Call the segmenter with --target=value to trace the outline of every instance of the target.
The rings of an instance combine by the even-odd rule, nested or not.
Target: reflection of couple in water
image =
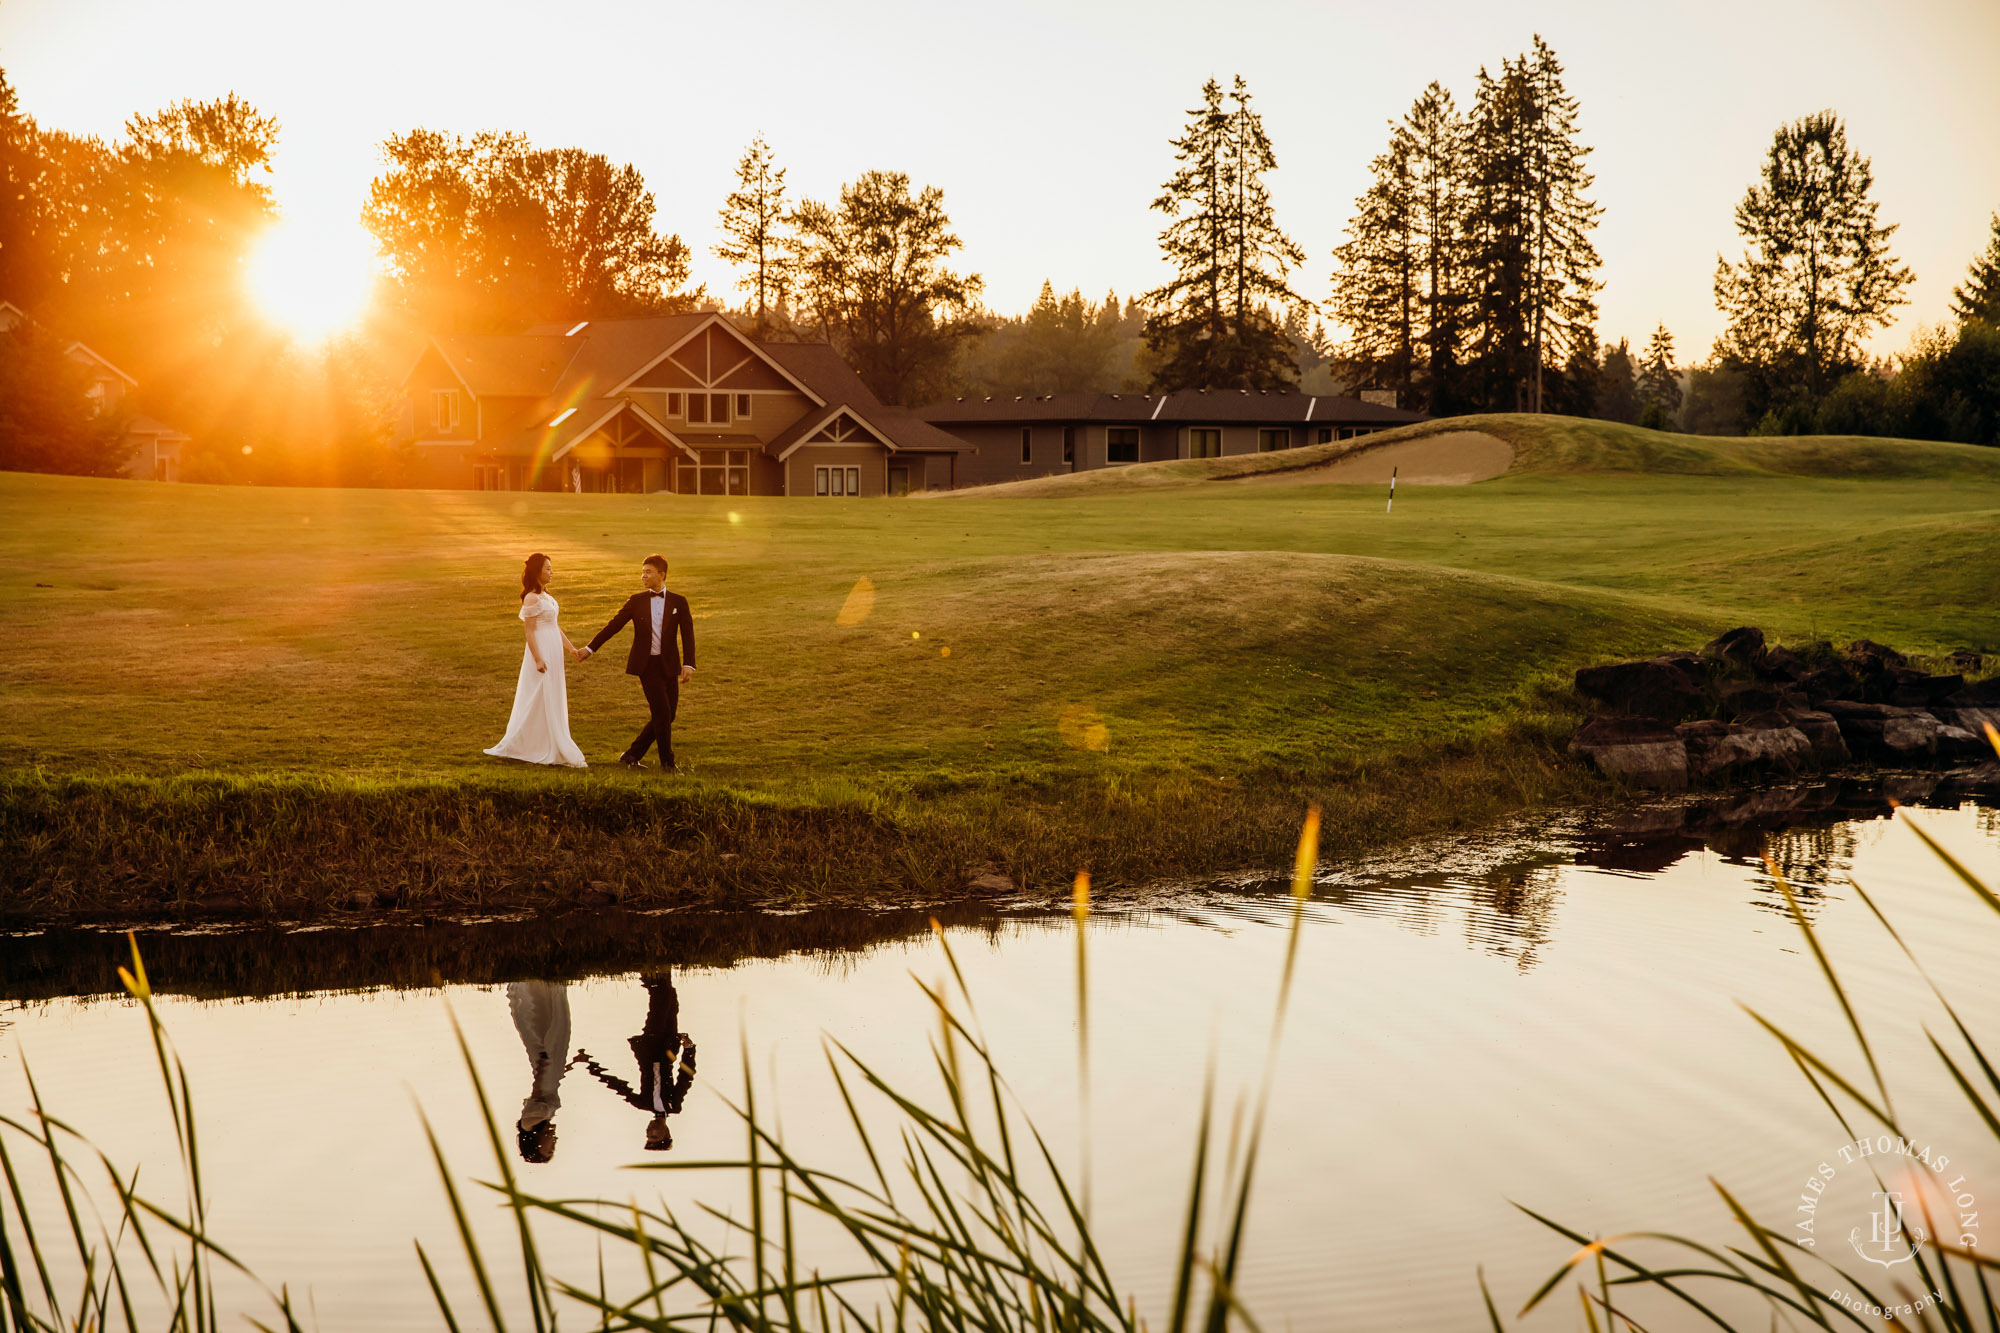
[[[638,1066],[638,1088],[615,1075],[581,1049],[569,1056],[570,1018],[566,985],[547,982],[517,982],[507,985],[510,1010],[530,1063],[532,1084],[516,1126],[522,1159],[539,1163],[553,1159],[556,1141],[553,1118],[560,1105],[559,1087],[566,1070],[579,1063],[626,1102],[650,1114],[643,1145],[648,1151],[663,1151],[673,1147],[666,1117],[680,1112],[695,1073],[695,1045],[678,1027],[678,998],[669,974],[642,978],[648,1001],[644,1026],[629,1042]]]

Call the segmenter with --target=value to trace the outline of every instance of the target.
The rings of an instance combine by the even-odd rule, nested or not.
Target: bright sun
[[[358,321],[369,294],[372,266],[367,237],[350,224],[347,228],[313,228],[291,221],[276,224],[259,239],[248,260],[249,289],[267,317],[300,341],[318,343]]]

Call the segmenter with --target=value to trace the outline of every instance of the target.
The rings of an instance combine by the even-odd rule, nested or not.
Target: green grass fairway
[[[0,668],[0,762],[9,772],[4,830],[44,863],[12,882],[28,899],[75,907],[112,888],[85,864],[122,860],[136,901],[183,900],[251,869],[223,833],[186,833],[141,855],[118,821],[174,821],[175,803],[274,800],[297,812],[342,797],[392,808],[448,799],[518,801],[560,842],[567,817],[611,840],[578,861],[549,863],[516,820],[505,855],[476,847],[416,878],[475,897],[546,880],[560,893],[590,875],[642,895],[670,880],[803,891],[910,883],[946,889],[983,861],[1044,882],[1085,854],[1120,873],[1197,871],[1272,853],[1308,798],[1327,800],[1334,845],[1435,827],[1576,787],[1547,745],[1563,728],[1566,674],[1593,659],[1693,645],[1728,624],[1757,623],[1784,637],[1875,638],[1916,650],[1994,647],[1993,593],[2000,587],[2000,451],[1874,440],[1713,441],[1583,422],[1496,417],[1415,427],[1487,430],[1515,445],[1516,471],[1474,487],[1404,487],[1387,515],[1381,487],[1212,485],[1189,463],[1080,476],[1036,501],[979,492],[910,503],[199,487],[0,474],[0,592],[14,613]],[[586,773],[537,771],[482,756],[503,730],[520,655],[516,573],[529,549],[552,554],[566,631],[582,643],[636,586],[639,558],[658,549],[695,610],[701,672],[684,694],[677,746],[691,776],[633,775],[610,764],[644,716],[619,652],[570,669],[572,730],[595,766]],[[619,873],[618,832],[589,812],[606,800],[624,811],[681,810],[677,845],[707,837],[681,874]],[[772,840],[825,834],[828,810],[874,829],[839,866],[841,840],[780,850]],[[424,838],[478,842],[481,815],[462,811]],[[861,578],[875,589],[866,619],[837,623]]]

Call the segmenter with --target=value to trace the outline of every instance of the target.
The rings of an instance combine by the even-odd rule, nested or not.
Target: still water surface
[[[1735,1241],[1706,1177],[1718,1177],[1763,1216],[1786,1217],[1803,1179],[1846,1137],[1739,1001],[1856,1065],[1830,1000],[1757,854],[1765,844],[1797,886],[1889,1060],[1907,1123],[2000,1193],[1993,1142],[1915,1044],[1936,1003],[1845,881],[1850,873],[1873,894],[1976,1032],[2000,1021],[2000,920],[1947,876],[1898,819],[1850,816],[1768,833],[1621,837],[1566,819],[1423,846],[1379,863],[1328,868],[1307,914],[1252,1230],[1244,1297],[1267,1329],[1461,1329],[1481,1326],[1474,1267],[1483,1264],[1502,1306],[1514,1309],[1569,1248],[1511,1207],[1515,1199],[1587,1232],[1652,1227]],[[806,914],[749,921],[626,919],[612,940],[542,924],[160,939],[148,948],[157,986],[193,990],[162,1005],[197,1091],[216,1234],[272,1283],[307,1292],[323,1329],[438,1327],[410,1241],[456,1260],[455,1240],[416,1117],[421,1105],[465,1176],[492,1174],[448,1015],[456,1014],[500,1112],[551,1123],[516,1166],[544,1196],[731,1201],[734,1184],[717,1176],[627,1171],[637,1161],[724,1158],[740,1152],[744,1051],[795,1152],[844,1166],[855,1158],[821,1042],[833,1035],[893,1080],[928,1090],[934,1016],[915,985],[946,973],[939,942],[911,915]],[[1112,1271],[1160,1324],[1206,1070],[1212,1060],[1224,1109],[1256,1088],[1289,917],[1282,895],[1211,887],[1098,914],[1089,925],[1095,1211]],[[109,992],[119,939],[42,935],[0,940],[0,1110],[21,1112],[25,1058],[52,1108],[166,1190],[172,1144],[141,1014]],[[1074,935],[1056,914],[967,909],[946,930],[1002,1069],[1057,1151],[1073,1161],[1079,1139]],[[1977,871],[2000,880],[2000,839],[1993,814],[1968,804],[1915,816]],[[556,1271],[594,1287],[596,1249],[582,1236],[546,1235]],[[1575,1327],[1574,1301],[1532,1327]],[[496,1215],[484,1223],[492,1251],[507,1252]],[[1658,1310],[1653,1328],[1687,1327],[1686,1316]]]

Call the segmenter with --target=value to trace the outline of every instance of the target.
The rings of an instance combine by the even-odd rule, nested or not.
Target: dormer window
[[[461,419],[460,412],[459,394],[457,390],[432,391],[433,413],[435,426],[438,431],[447,433],[456,429]]]
[[[733,395],[726,393],[690,393],[687,402],[687,420],[690,424],[727,425],[731,422],[731,402]]]

